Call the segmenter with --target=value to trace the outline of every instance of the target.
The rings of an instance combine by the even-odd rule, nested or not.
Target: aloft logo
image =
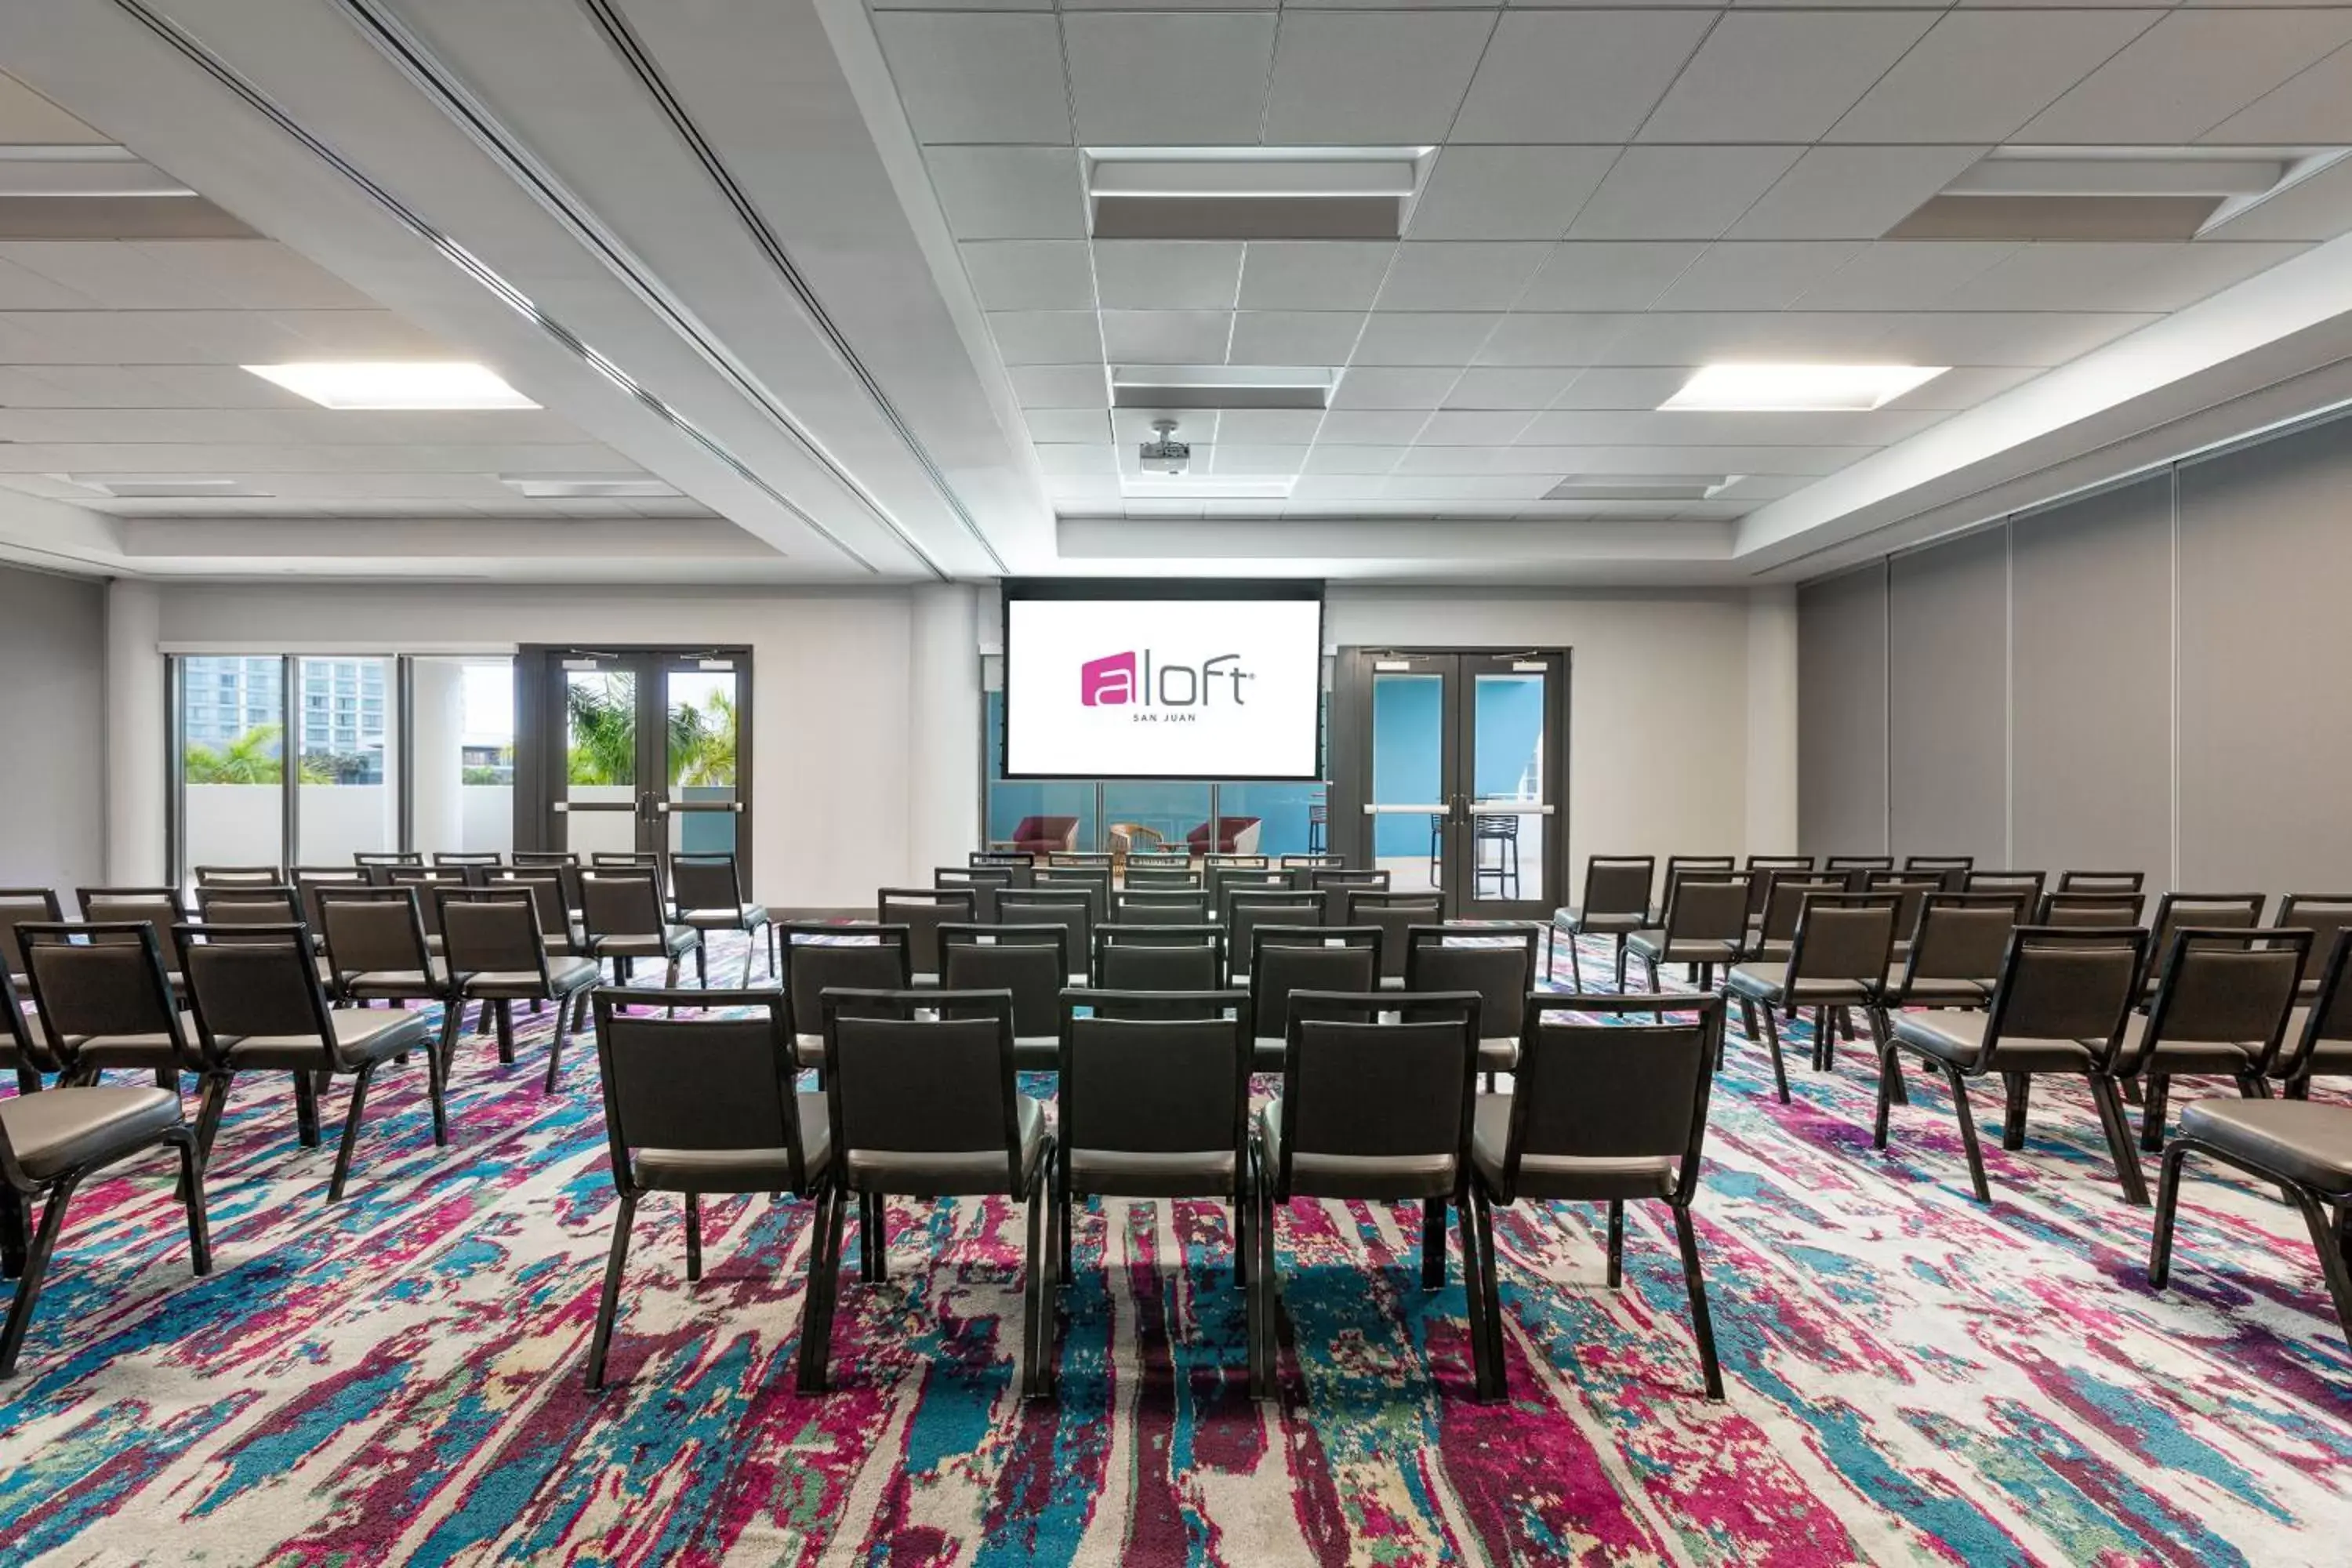
[[[1255,676],[1236,667],[1239,656],[1231,652],[1212,657],[1196,665],[1159,660],[1151,651],[1129,650],[1082,662],[1079,668],[1080,701],[1086,707],[1131,706],[1178,709],[1212,706],[1219,679],[1231,682],[1230,700],[1234,706],[1244,706],[1244,684]]]

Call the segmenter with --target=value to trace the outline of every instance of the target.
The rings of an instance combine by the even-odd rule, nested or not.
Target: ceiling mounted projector
[[[1156,438],[1140,443],[1139,449],[1139,468],[1146,474],[1181,475],[1188,470],[1191,452],[1190,444],[1174,439],[1177,423],[1174,419],[1154,420],[1152,426]]]

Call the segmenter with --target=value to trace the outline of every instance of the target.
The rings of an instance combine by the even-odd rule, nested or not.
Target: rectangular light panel
[[[539,407],[485,366],[468,362],[308,362],[272,365],[247,365],[242,368],[331,409],[401,411],[532,409]]]
[[[1945,373],[1945,366],[1727,363],[1705,366],[1660,407],[1667,411],[1858,412],[1873,410]]]

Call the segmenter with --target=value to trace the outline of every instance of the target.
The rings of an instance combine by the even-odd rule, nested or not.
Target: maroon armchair
[[[1016,826],[1011,843],[1013,848],[1034,855],[1074,850],[1079,820],[1077,816],[1030,816],[1023,817]]]
[[[1255,854],[1262,819],[1255,816],[1219,816],[1213,824],[1205,822],[1194,827],[1186,837],[1192,853]]]

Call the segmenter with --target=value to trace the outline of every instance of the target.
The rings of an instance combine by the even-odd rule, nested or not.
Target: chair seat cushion
[[[1570,931],[1576,934],[1629,934],[1641,930],[1650,921],[1646,911],[1595,911],[1589,914],[1576,908],[1565,910],[1564,924]]]
[[[1040,1102],[1025,1095],[1017,1098],[1020,1174],[1017,1185],[1008,1189],[1006,1154],[1002,1148],[965,1152],[905,1152],[852,1148],[845,1152],[845,1175],[853,1190],[916,1197],[971,1195],[1026,1192],[1038,1175],[1046,1139],[1045,1110]]]
[[[1640,957],[1668,963],[1723,963],[1735,957],[1737,942],[1727,940],[1707,939],[1679,939],[1670,943],[1661,929],[1646,929],[1633,933],[1628,940],[1628,951]]]
[[[637,1151],[631,1165],[637,1185],[655,1190],[698,1193],[783,1192],[793,1190],[790,1154],[785,1149],[701,1150],[647,1148]],[[831,1159],[829,1111],[825,1094],[803,1092],[795,1096],[804,1174],[812,1186],[825,1174]]]
[[[1890,969],[1884,984],[1896,1004],[1932,1006],[1973,1007],[1986,1005],[1997,983],[1991,978],[1976,979],[1921,976],[1905,991],[1906,968],[1899,964]]]
[[[1778,1003],[1791,1002],[1802,1005],[1865,1005],[1870,999],[1870,987],[1856,980],[1809,978],[1790,983],[1786,963],[1758,962],[1739,964],[1731,970],[1726,983],[1730,993],[1754,1001]]]
[[[824,1037],[821,1033],[795,1033],[794,1039],[794,1051],[797,1061],[803,1068],[822,1068],[827,1060]]]
[[[597,982],[602,972],[595,961],[583,957],[551,955],[548,962],[548,975],[544,985],[537,971],[487,971],[466,974],[462,986],[469,997],[509,998],[531,998],[565,994]]]
[[[409,1048],[425,1047],[432,1036],[425,1015],[403,1009],[342,1009],[329,1014],[335,1034],[335,1049],[331,1057],[316,1036],[248,1036],[233,1041],[226,1049],[233,1068],[312,1069],[383,1061]]]
[[[1680,1161],[1673,1156],[1571,1156],[1523,1152],[1515,1194],[1530,1198],[1596,1201],[1610,1199],[1664,1198],[1674,1194]],[[1504,1164],[1513,1099],[1509,1095],[1481,1095],[1474,1110],[1473,1164],[1487,1193],[1499,1195],[1504,1192]]]
[[[1040,1035],[1036,1036],[1016,1036],[1013,1044],[1014,1063],[1016,1069],[1025,1071],[1058,1071],[1060,1042],[1058,1035]]]
[[[1457,1160],[1453,1152],[1387,1156],[1345,1155],[1299,1152],[1291,1156],[1288,1192],[1301,1196],[1381,1199],[1399,1199],[1451,1195],[1457,1184]],[[1282,1154],[1281,1130],[1282,1102],[1278,1098],[1262,1108],[1257,1123],[1269,1170],[1277,1170]]]
[[[1990,1022],[1989,1014],[1940,1011],[1898,1014],[1893,1021],[1893,1039],[1936,1060],[1973,1068]],[[2011,1037],[1998,1041],[1987,1071],[2089,1072],[2098,1059],[2096,1049],[2079,1041]]]
[[[1072,1193],[1129,1197],[1197,1196],[1234,1194],[1238,1187],[1236,1158],[1234,1150],[1164,1152],[1077,1149],[1071,1152],[1069,1168]]]
[[[2121,1064],[2142,1063],[2143,1069],[2167,1075],[2199,1073],[2239,1074],[2250,1069],[2266,1049],[2267,1041],[2180,1040],[2169,1039],[2158,1042],[2153,1054],[2142,1062],[2149,1018],[2137,1012],[2126,1018]],[[2105,1042],[2090,1042],[2103,1047]]]
[[[659,936],[653,933],[606,935],[593,938],[591,944],[593,951],[601,958],[656,957],[667,958],[681,956],[700,944],[702,933],[691,925],[668,924]]]
[[[2352,1107],[2308,1101],[2209,1099],[2189,1103],[2180,1110],[2181,1133],[2207,1143],[2270,1174],[2315,1188],[2331,1196],[2352,1194]]]
[[[68,1038],[68,1054],[77,1065],[101,1068],[177,1068],[191,1065],[174,1047],[169,1036],[160,1033],[147,1034],[100,1036]]]
[[[178,1093],[156,1087],[97,1086],[83,1088],[62,1088],[0,1101],[0,1121],[24,1173],[37,1181],[46,1181],[77,1166],[102,1162],[144,1145],[184,1120]]]
[[[351,976],[343,984],[347,994],[372,999],[414,999],[438,998],[447,988],[448,973],[446,961],[436,956],[430,959],[430,977],[415,970],[363,971]]]
[[[745,903],[732,910],[724,907],[692,909],[680,911],[679,918],[684,924],[705,930],[751,930],[769,924],[771,917],[764,906],[754,903]]]

